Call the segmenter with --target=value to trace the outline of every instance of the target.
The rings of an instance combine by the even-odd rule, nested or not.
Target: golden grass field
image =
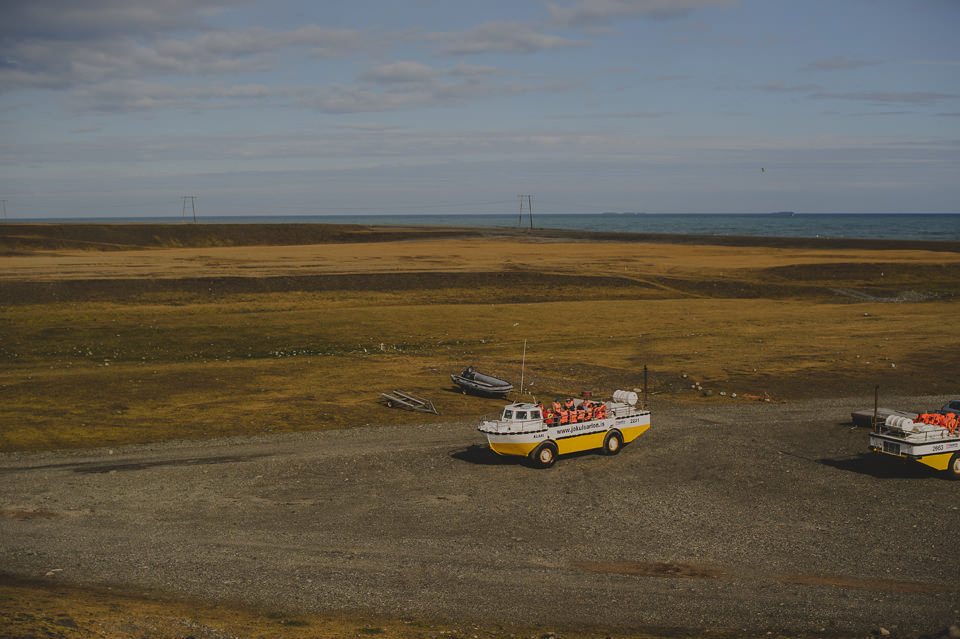
[[[502,401],[461,395],[447,377],[469,364],[519,383],[524,340],[526,344],[524,379],[530,393],[542,399],[589,390],[601,394],[641,385],[643,366],[649,367],[652,409],[658,401],[715,403],[829,397],[872,397],[874,384],[890,395],[959,394],[960,247],[948,244],[637,237],[500,229],[384,229],[306,225],[7,225],[0,225],[0,451],[24,451],[385,424],[471,419],[498,409]],[[328,636],[541,636],[543,628],[458,627],[415,620],[379,619],[260,612],[111,591],[13,580],[0,576],[0,636],[86,637],[91,627],[104,637],[176,636],[299,637]],[[388,409],[378,394],[398,387],[433,399],[442,417]]]
[[[711,243],[593,239],[590,235],[466,229],[376,229],[306,225],[299,235],[276,237],[288,245],[262,245],[258,226],[170,225],[179,235],[171,239],[163,225],[6,225],[0,233],[0,390],[5,398],[0,419],[0,451],[30,450],[387,424],[439,419],[385,408],[378,393],[400,388],[432,399],[445,419],[470,419],[497,409],[502,401],[457,394],[448,377],[470,364],[519,384],[525,340],[524,384],[536,398],[640,387],[644,365],[649,368],[651,393],[675,401],[724,402],[766,396],[775,401],[822,396],[872,396],[874,385],[897,394],[952,393],[958,386],[960,250],[933,243],[901,250],[879,243],[742,242],[735,246]]]

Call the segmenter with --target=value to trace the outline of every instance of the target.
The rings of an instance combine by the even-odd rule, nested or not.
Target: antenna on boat
[[[644,410],[648,409],[648,372],[647,365],[644,365],[643,372],[643,402],[642,407]]]
[[[526,339],[524,339],[523,346],[523,350],[521,372],[520,394],[522,397],[523,391],[525,361]]]

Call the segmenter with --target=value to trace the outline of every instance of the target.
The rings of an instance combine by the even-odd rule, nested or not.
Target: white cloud
[[[669,113],[664,111],[633,111],[631,112],[622,112],[591,114],[563,115],[545,116],[545,119],[560,120],[568,119],[572,120],[591,119],[642,119],[657,118],[669,115]]]
[[[917,61],[910,63],[917,65],[949,66],[960,66],[960,61],[954,60],[927,60],[923,61]]]
[[[711,8],[724,8],[736,5],[739,0],[578,0],[574,5],[565,7],[554,3],[547,3],[551,18],[554,22],[576,27],[587,27],[608,24],[616,20],[628,18],[642,18],[665,19],[683,17],[696,10]]]
[[[755,90],[778,93],[801,92],[807,92],[820,89],[820,86],[810,84],[804,85],[788,86],[779,81],[773,81],[761,85],[757,85],[753,87]]]
[[[497,67],[486,65],[471,65],[463,63],[459,63],[445,71],[450,75],[455,77],[472,78],[479,78],[488,76],[499,75],[504,72]]]
[[[555,82],[536,84],[525,82],[488,82],[478,78],[469,78],[446,81],[436,78],[419,82],[402,82],[386,83],[387,90],[374,90],[362,87],[338,84],[301,92],[296,100],[299,105],[326,113],[340,114],[382,112],[426,107],[447,106],[474,100],[539,92],[552,92],[569,90],[575,84],[568,82]]]
[[[437,75],[437,71],[431,67],[422,63],[413,61],[398,61],[394,62],[376,65],[361,74],[360,78],[367,82],[385,84],[408,83],[420,83],[432,81]]]
[[[837,56],[832,58],[813,61],[801,69],[805,71],[823,71],[846,70],[878,65],[880,62],[865,60],[852,60],[842,56]]]
[[[121,78],[140,78],[150,75],[205,75],[251,73],[270,70],[276,64],[269,56],[288,47],[311,46],[311,52],[322,52],[327,55],[343,54],[356,48],[362,36],[354,31],[323,29],[311,26],[288,31],[274,31],[259,29],[237,32],[210,31],[190,39],[166,39],[144,44],[127,37],[93,41],[25,41],[14,43],[6,55],[9,62],[0,69],[0,85],[7,90],[36,87],[59,88]]]
[[[819,93],[811,96],[816,99],[825,99],[859,101],[874,103],[932,104],[944,100],[958,98],[957,94],[948,94],[932,92],[888,92],[876,91],[874,92],[830,93]]]
[[[441,44],[438,54],[452,56],[491,53],[524,54],[544,50],[583,47],[588,46],[589,42],[573,40],[540,32],[529,25],[518,22],[503,21],[485,23],[468,30],[453,32],[442,32],[426,34],[425,40]]]
[[[221,108],[230,104],[263,100],[271,97],[292,95],[296,91],[288,88],[275,88],[260,84],[250,84],[223,86],[199,85],[178,85],[166,83],[132,80],[117,80],[102,83],[88,88],[79,88],[74,91],[71,98],[76,108],[97,112],[112,113],[170,108],[188,108],[192,109],[216,107]]]

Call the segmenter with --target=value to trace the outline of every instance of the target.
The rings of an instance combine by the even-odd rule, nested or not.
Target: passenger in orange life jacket
[[[561,410],[559,413],[560,418],[559,419],[559,424],[565,424],[569,423],[569,411],[565,410]]]
[[[588,421],[594,419],[594,404],[591,400],[587,400],[581,405],[585,413],[585,419]]]
[[[569,397],[565,400],[564,404],[566,409],[570,410],[570,409],[574,408],[575,404],[573,399]]]
[[[554,412],[559,413],[561,409],[561,403],[558,397],[553,403],[553,408]]]

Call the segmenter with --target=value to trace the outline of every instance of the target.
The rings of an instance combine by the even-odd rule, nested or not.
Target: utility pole
[[[525,197],[527,202],[527,207],[529,215],[530,224],[530,228],[533,229],[532,216],[532,195],[527,194],[525,195],[517,195],[520,200],[520,214],[518,220],[518,227],[522,222],[522,217],[524,206],[523,207]]]
[[[187,201],[189,200],[192,212],[193,222],[196,223],[196,212],[195,201],[197,196],[182,196],[183,201],[182,214],[182,222],[186,221],[185,220],[185,213],[187,205]]]
[[[4,200],[0,200],[0,206],[2,206],[2,213],[3,221],[6,222],[7,220],[7,214],[6,207],[7,199],[2,199]]]

